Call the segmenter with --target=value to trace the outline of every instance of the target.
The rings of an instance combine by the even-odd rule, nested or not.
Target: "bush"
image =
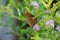
[[[14,18],[18,20],[22,21],[22,25],[19,26],[19,27],[15,27],[16,32],[14,31],[14,29],[13,29],[13,33],[16,34],[19,37],[19,40],[33,40],[34,39],[34,40],[60,40],[60,15],[59,14],[60,14],[60,0],[57,0],[57,1],[56,0],[10,0],[6,2],[6,6],[3,6],[3,5],[0,6],[0,12],[1,12],[0,14],[4,12],[6,12],[8,15],[11,16],[12,18]],[[31,25],[28,27],[28,26],[25,26],[27,24]],[[34,22],[36,22],[34,25],[32,25]],[[16,9],[16,11],[13,10]],[[33,20],[33,21],[30,21],[30,20]],[[27,28],[24,28],[24,27],[27,27]],[[26,15],[25,13],[27,13]],[[12,20],[10,21],[11,22]],[[16,15],[18,15],[16,16]],[[26,21],[26,20],[28,20]],[[56,2],[55,2],[56,1]],[[16,12],[16,13],[15,12]],[[14,13],[15,13],[15,14]],[[29,13],[29,14],[28,13]],[[16,15],[15,14],[16,14]],[[25,14],[25,15],[24,14]],[[30,18],[31,18],[31,19]],[[9,20],[10,20],[10,19]],[[37,19],[37,20],[36,20]],[[35,20],[35,21],[34,20]],[[9,22],[9,21],[8,21]],[[36,22],[37,21],[37,22]],[[32,22],[32,23],[31,23]],[[32,27],[31,27],[32,26]],[[13,28],[13,27],[12,28]]]

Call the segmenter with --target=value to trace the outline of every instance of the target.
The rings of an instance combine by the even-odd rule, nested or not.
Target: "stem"
[[[16,16],[15,17],[12,13],[12,15],[8,13],[8,15],[21,21],[23,21],[21,19]]]
[[[56,32],[54,30],[54,39],[52,40],[56,40]]]

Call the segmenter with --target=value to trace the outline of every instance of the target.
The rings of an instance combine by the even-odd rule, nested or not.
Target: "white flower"
[[[34,1],[30,4],[32,5],[36,8],[40,7],[39,6],[37,2],[35,1]]]
[[[38,30],[36,31],[40,30],[40,28],[38,24],[36,24],[33,26],[33,30]]]
[[[56,29],[57,30],[60,32],[60,26],[57,26]]]
[[[54,29],[54,21],[51,19],[47,21],[46,24],[47,25],[49,25],[53,27]]]

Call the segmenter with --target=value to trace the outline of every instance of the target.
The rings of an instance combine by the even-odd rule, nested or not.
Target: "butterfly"
[[[27,21],[30,26],[34,26],[37,22],[37,18],[35,18],[33,19],[34,16],[30,13],[29,12],[25,12],[24,15],[25,16]]]

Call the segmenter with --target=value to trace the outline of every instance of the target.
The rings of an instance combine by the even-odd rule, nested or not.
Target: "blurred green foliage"
[[[15,27],[16,29],[15,28],[16,32],[13,32],[15,34],[19,36],[19,40],[33,40],[31,39],[31,36],[35,37],[36,39],[34,39],[34,40],[38,40],[39,39],[39,40],[60,40],[60,32],[58,32],[57,30],[54,30],[52,27],[48,26],[46,27],[45,23],[46,23],[46,21],[52,19],[54,20],[54,22],[58,22],[59,26],[60,26],[60,0],[57,0],[58,2],[56,4],[53,4],[52,8],[50,8],[52,2],[53,2],[53,0],[50,0],[48,1],[48,0],[7,0],[7,2],[6,2],[6,6],[4,6],[2,5],[0,6],[0,15],[1,15],[1,19],[0,20],[2,20],[4,16],[3,16],[4,15],[3,12],[6,12],[9,16],[11,16],[12,18],[10,18],[7,20],[7,24],[10,23],[13,20],[14,17],[16,19],[21,21],[23,21],[22,25],[18,27]],[[37,18],[38,20],[37,20],[38,22],[37,23],[40,26],[41,30],[35,32],[32,28],[32,27],[28,27],[29,28],[23,29],[21,27],[22,27],[27,24],[26,18],[25,18],[24,13],[25,11],[30,13],[33,14],[35,16],[34,18]],[[36,8],[34,8],[34,6],[30,5],[33,1],[36,1],[38,3],[39,6],[39,8],[36,9]],[[17,11],[18,16],[16,16],[14,14],[15,11],[13,10],[13,6]],[[23,34],[26,34],[27,35],[27,38],[25,38]],[[58,9],[58,11],[56,11]],[[14,27],[12,26],[12,28]],[[47,4],[46,3],[47,2]],[[14,29],[13,30],[14,31]],[[39,38],[37,39],[37,38]],[[46,11],[47,10],[47,11]],[[56,12],[55,12],[56,11]],[[0,23],[1,24],[1,23]],[[20,32],[20,33],[19,33]],[[37,36],[36,36],[37,35]]]

